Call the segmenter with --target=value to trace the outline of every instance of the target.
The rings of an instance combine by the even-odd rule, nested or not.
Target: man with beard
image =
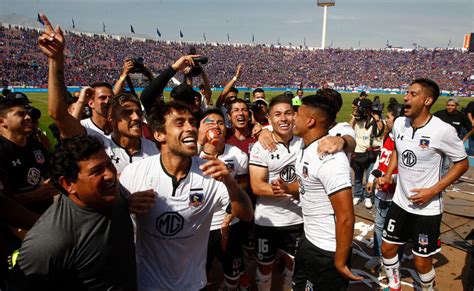
[[[400,275],[400,265],[397,253],[399,246],[405,244],[409,239],[413,240],[414,265],[419,276],[422,290],[433,290],[435,278],[435,270],[432,265],[432,256],[440,251],[441,245],[439,240],[441,220],[443,210],[442,191],[462,175],[469,167],[465,150],[462,142],[458,137],[455,129],[438,118],[430,114],[430,109],[438,98],[440,91],[439,87],[433,80],[423,78],[413,80],[404,99],[404,116],[395,120],[392,131],[395,141],[395,147],[386,174],[376,180],[379,187],[392,182],[392,175],[398,167],[398,176],[394,196],[386,217],[383,232],[383,240],[382,247],[383,263],[389,282],[389,290],[401,290]],[[451,169],[441,179],[441,162],[445,156],[453,162]]]
[[[329,129],[336,119],[336,105],[326,96],[316,94],[304,98],[301,106],[295,116],[294,125],[294,134],[302,138],[305,146],[298,155],[295,167],[298,178],[294,183],[286,183],[280,178],[272,182],[272,186],[274,195],[292,194],[301,201],[304,224],[304,238],[300,240],[296,254],[293,282],[293,290],[346,290],[350,280],[362,279],[353,275],[349,268],[354,223],[355,219],[352,198],[351,170],[346,156],[343,152],[317,155],[320,138],[328,135]]]
[[[88,104],[91,109],[92,113],[91,117],[80,121],[83,127],[90,129],[90,133],[94,135],[100,135],[105,137],[110,138],[110,130],[109,125],[107,121],[108,111],[108,103],[109,99],[113,96],[113,91],[112,87],[109,83],[103,82],[97,82],[89,86],[93,89],[93,95],[91,99],[89,99]]]
[[[130,94],[124,93],[111,97],[105,107],[107,110],[105,113],[107,117],[106,121],[112,129],[111,137],[107,137],[102,134],[98,134],[95,129],[88,127],[83,127],[81,123],[68,112],[68,107],[63,96],[67,95],[64,80],[64,46],[65,42],[62,33],[55,33],[51,40],[46,40],[55,46],[47,46],[48,44],[43,42],[39,42],[40,47],[44,54],[48,57],[49,63],[48,94],[48,108],[49,114],[59,129],[62,138],[85,134],[97,136],[104,144],[107,153],[120,173],[126,165],[133,162],[158,153],[158,150],[154,143],[142,137],[142,130],[143,124],[141,107],[138,98]],[[52,27],[48,20],[44,15],[46,28],[45,34],[49,35],[52,34]]]
[[[197,157],[197,130],[194,117],[186,106],[176,103],[161,105],[152,109],[148,117],[148,123],[152,129],[154,138],[160,145],[161,154],[150,157],[127,166],[120,177],[121,182],[129,192],[147,191],[155,197],[155,201],[146,213],[137,217],[137,252],[138,286],[140,290],[200,290],[206,286],[206,274],[205,270],[206,254],[210,226],[213,214],[216,210],[227,206],[230,200],[232,214],[238,218],[247,221],[251,220],[253,212],[250,200],[232,177],[228,168],[222,161],[215,159],[207,162]]]
[[[291,98],[284,95],[279,95],[271,100],[269,107],[269,117],[273,131],[274,138],[277,142],[277,149],[271,152],[264,149],[258,141],[251,149],[249,165],[250,179],[252,191],[257,198],[255,210],[255,238],[257,265],[256,278],[258,290],[271,290],[273,264],[279,250],[285,261],[285,268],[283,272],[283,290],[291,290],[291,285],[294,266],[294,259],[297,244],[303,233],[303,222],[300,204],[291,195],[283,196],[277,196],[273,194],[271,182],[278,178],[287,183],[293,182],[296,178],[294,165],[302,144],[302,139],[293,135],[293,117],[294,113]]]

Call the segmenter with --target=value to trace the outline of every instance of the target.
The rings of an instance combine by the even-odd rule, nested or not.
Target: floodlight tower
[[[335,6],[335,0],[317,0],[317,6],[324,7],[323,25],[322,30],[322,34],[321,49],[324,49],[325,47],[326,37],[326,33],[327,15],[327,11],[328,7],[333,6]]]

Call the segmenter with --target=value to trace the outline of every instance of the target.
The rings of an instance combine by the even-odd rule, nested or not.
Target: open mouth
[[[195,137],[191,136],[187,137],[186,137],[182,139],[182,143],[189,146],[196,146],[197,141]]]
[[[279,128],[283,130],[287,130],[290,129],[290,125],[287,123],[282,123],[278,125]]]

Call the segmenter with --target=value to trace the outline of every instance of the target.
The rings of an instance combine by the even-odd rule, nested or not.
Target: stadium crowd
[[[383,267],[389,281],[379,283],[386,290],[401,290],[399,247],[409,241],[413,244],[414,263],[422,290],[433,290],[436,272],[432,264],[432,256],[440,251],[439,239],[442,210],[441,192],[468,169],[467,155],[461,139],[467,140],[472,133],[474,102],[469,103],[466,115],[456,110],[457,100],[449,99],[445,110],[432,115],[429,110],[440,94],[438,83],[421,76],[433,74],[441,84],[456,84],[448,75],[439,74],[439,69],[456,62],[450,54],[467,55],[453,51],[399,53],[382,51],[328,50],[314,52],[257,46],[197,46],[198,54],[189,55],[184,45],[178,43],[130,42],[65,33],[41,14],[45,31],[2,29],[6,67],[0,76],[10,83],[31,81],[48,87],[48,114],[54,122],[58,144],[53,150],[36,129],[39,116],[24,93],[4,91],[0,99],[0,289],[7,290],[204,290],[214,271],[219,273],[224,290],[268,290],[276,283],[281,290],[347,290],[350,282],[364,279],[351,271],[352,243],[355,219],[354,207],[363,201],[366,208],[377,208],[374,257],[365,266],[376,275]],[[364,91],[353,102],[353,114],[348,122],[335,122],[343,101],[339,92],[315,81],[322,79],[340,80],[334,84],[352,85],[358,82],[380,86],[409,83],[403,105],[393,100],[384,115],[376,97],[372,102]],[[264,89],[254,89],[252,96],[239,97],[236,85],[289,84],[296,80],[320,87],[316,94],[305,96],[301,88],[294,97],[290,91],[266,101]],[[125,90],[124,82],[137,65],[127,59],[131,56],[144,56],[147,65],[157,75],[149,74],[150,83],[140,95]],[[172,89],[168,103],[163,98],[163,89],[174,76],[183,76],[184,82]],[[226,85],[213,106],[210,96],[213,82]],[[82,85],[77,97],[67,92],[67,85]],[[369,73],[373,64],[386,65],[385,70]],[[193,78],[203,82],[198,92],[191,86]],[[303,79],[317,71],[324,73],[313,80]],[[222,269],[213,270],[214,258],[221,262]],[[278,280],[272,280],[275,272],[281,272]],[[352,171],[356,174],[353,192]],[[36,72],[29,72],[34,61]]]
[[[422,74],[429,75],[440,84],[443,90],[458,91],[462,94],[469,90],[469,78],[472,74],[473,56],[456,49],[419,49],[410,51],[396,50],[345,49],[331,48],[323,50],[312,50],[261,45],[195,44],[198,53],[209,57],[211,61],[207,67],[207,72],[213,76],[211,86],[216,87],[223,86],[230,77],[236,63],[242,63],[248,68],[240,83],[244,87],[292,87],[296,84],[316,88],[321,85],[321,80],[327,80],[339,89],[359,87],[374,88],[406,88],[408,81]],[[127,57],[132,58],[143,57],[147,66],[154,72],[160,72],[163,64],[169,63],[182,55],[188,54],[190,44],[185,43],[148,40],[144,41],[127,38],[116,39],[111,36],[68,32],[69,45],[66,51],[68,65],[71,69],[66,73],[67,86],[82,86],[93,83],[100,75],[103,81],[112,82],[120,73],[122,61]],[[35,48],[35,41],[39,35],[38,30],[10,26],[0,27],[1,59],[0,80],[9,80],[10,85],[46,86],[47,64]]]

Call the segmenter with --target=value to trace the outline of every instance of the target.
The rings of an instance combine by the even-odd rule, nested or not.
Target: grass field
[[[52,135],[47,126],[52,122],[47,113],[47,93],[28,93],[28,98],[32,101],[32,105],[38,108],[43,113],[40,122],[40,128],[45,131],[53,141]],[[340,122],[349,121],[352,111],[351,106],[353,99],[357,97],[358,93],[343,93],[343,106],[338,116],[337,120]],[[388,100],[392,97],[395,97],[401,104],[403,101],[403,95],[379,94],[382,103],[388,104]],[[441,109],[445,108],[447,97],[440,97],[432,108],[431,112],[435,112]],[[283,91],[267,91],[266,96],[268,100],[277,95],[283,93]],[[464,107],[473,99],[469,98],[461,98],[460,103],[461,107]],[[213,101],[217,98],[220,92],[213,92]],[[240,91],[239,96],[243,99],[244,92]],[[374,95],[369,93],[369,99],[373,99]],[[165,97],[167,98],[170,92],[165,92]],[[308,95],[312,92],[304,92]]]

